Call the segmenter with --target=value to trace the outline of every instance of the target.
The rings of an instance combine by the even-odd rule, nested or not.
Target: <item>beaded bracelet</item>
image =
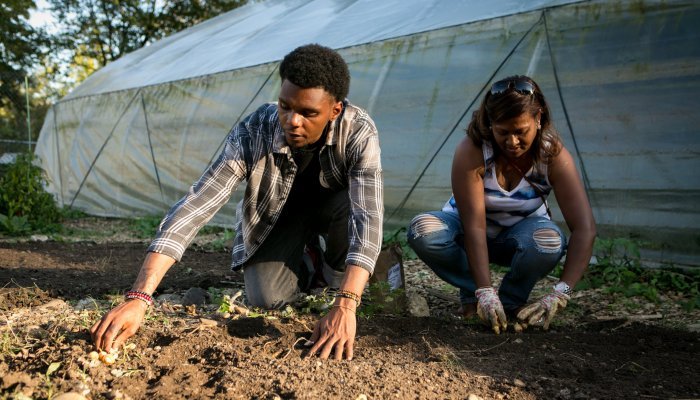
[[[361,302],[361,299],[359,295],[350,291],[344,290],[338,290],[335,295],[336,298],[346,298],[351,299],[355,301],[357,306],[359,306]]]
[[[144,302],[149,306],[151,306],[152,305],[154,301],[152,296],[144,292],[134,290],[130,290],[125,293],[125,299],[136,299],[140,300]]]

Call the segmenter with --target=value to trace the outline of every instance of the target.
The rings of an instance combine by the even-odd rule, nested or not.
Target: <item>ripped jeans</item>
[[[508,228],[504,228],[495,238],[487,238],[489,262],[508,267],[509,271],[505,274],[499,289],[499,296],[505,311],[511,312],[526,304],[534,285],[554,268],[566,251],[566,237],[555,223],[545,217],[529,217]],[[469,265],[464,245],[464,234],[459,214],[440,211],[421,213],[412,220],[407,233],[409,245],[417,254],[439,277],[460,290],[460,300],[462,304],[476,303],[475,291],[476,285],[469,270]]]

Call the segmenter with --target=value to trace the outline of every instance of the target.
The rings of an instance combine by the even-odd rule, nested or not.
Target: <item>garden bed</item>
[[[683,293],[660,293],[655,301],[600,288],[579,291],[548,332],[536,328],[520,333],[510,331],[496,336],[476,320],[463,320],[454,316],[456,292],[437,278],[419,260],[406,261],[407,289],[424,297],[430,306],[430,317],[376,313],[359,318],[354,361],[307,359],[303,343],[319,315],[299,310],[258,314],[253,318],[217,312],[218,304],[189,307],[164,301],[150,311],[144,325],[112,365],[90,358],[94,349],[87,329],[108,309],[117,303],[136,277],[148,243],[124,234],[119,220],[85,219],[73,223],[72,231],[110,232],[103,236],[77,235],[29,240],[4,238],[0,243],[0,398],[47,398],[66,393],[92,398],[154,398],[369,399],[403,398],[564,399],[683,399],[700,397],[698,366],[698,308],[689,308]],[[222,232],[200,237],[162,281],[158,293],[181,295],[194,286],[219,293],[242,289],[242,275],[229,270],[230,254],[225,245],[215,249],[206,245],[222,238]],[[552,284],[546,279],[537,286],[535,296]]]

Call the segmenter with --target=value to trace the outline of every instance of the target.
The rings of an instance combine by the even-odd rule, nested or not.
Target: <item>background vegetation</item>
[[[0,230],[10,235],[20,235],[29,233],[33,231],[48,232],[58,230],[57,224],[60,220],[60,213],[52,196],[44,190],[44,182],[42,169],[33,164],[33,156],[24,154],[19,156],[14,163],[10,165],[0,178]]]
[[[44,0],[47,10],[56,22],[56,26],[35,26],[30,23],[30,11],[37,11],[37,0],[5,0],[0,5],[0,93],[0,153],[25,151],[28,147],[25,141],[35,141],[38,137],[47,110],[59,99],[95,71],[129,53],[166,36],[245,4],[245,0]]]

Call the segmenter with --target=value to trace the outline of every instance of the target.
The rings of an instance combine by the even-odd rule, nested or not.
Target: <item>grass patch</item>
[[[4,328],[2,333],[0,335],[0,357],[7,359],[12,359],[17,354],[21,351],[21,347],[20,343],[22,342],[12,329],[13,328],[9,327]]]
[[[614,238],[610,239],[598,238],[595,243],[594,252],[597,258],[597,263],[590,266],[576,286],[576,290],[601,289],[606,293],[621,296],[625,298],[642,298],[659,305],[662,295],[669,295],[674,298],[679,298],[678,302],[686,312],[700,308],[700,270],[684,270],[668,266],[657,268],[651,268],[642,264],[639,250],[641,243],[627,238]],[[635,302],[622,302],[623,306],[631,310],[638,308]],[[556,277],[560,277],[562,270],[562,266],[558,265],[551,274]]]
[[[204,250],[216,252],[220,252],[228,250],[227,244],[231,242],[236,235],[235,231],[231,229],[222,228],[214,227],[218,229],[209,229],[206,233],[212,234],[216,234],[216,238],[206,243],[202,246]]]
[[[156,232],[159,225],[163,217],[161,216],[148,216],[144,217],[140,217],[132,220],[130,220],[129,227],[130,233],[135,237],[139,239],[147,239],[155,237]]]

